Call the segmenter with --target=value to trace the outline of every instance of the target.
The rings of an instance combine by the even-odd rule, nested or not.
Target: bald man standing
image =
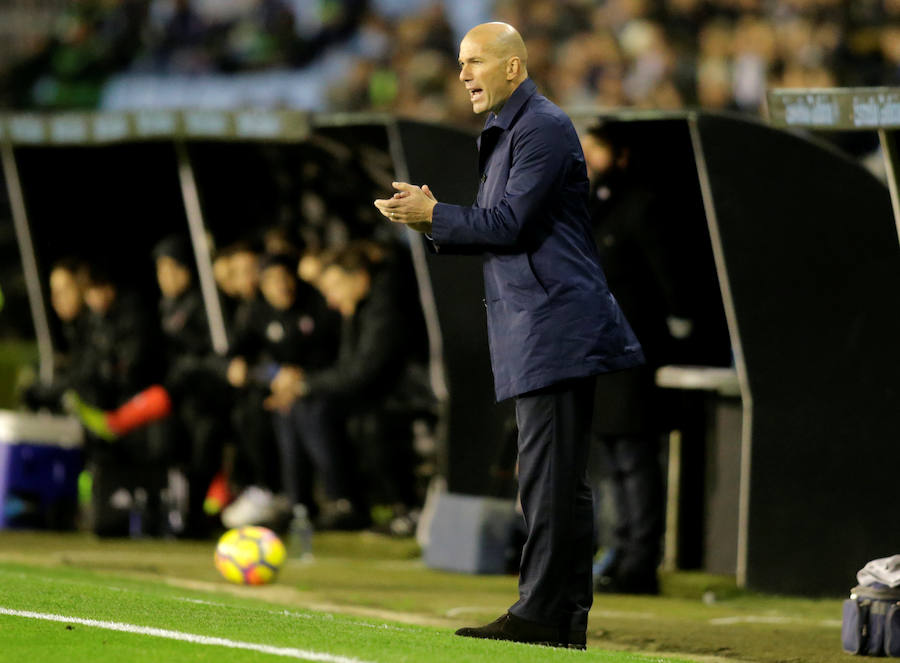
[[[527,71],[527,52],[522,38],[511,25],[490,22],[473,28],[462,40],[459,53],[460,79],[469,93],[474,113],[490,111],[478,142],[481,179],[475,206],[467,207],[439,203],[429,187],[397,182],[394,197],[374,202],[386,217],[427,235],[437,253],[483,253],[489,340],[497,400],[515,397],[518,429],[519,487],[528,533],[520,564],[519,599],[502,617],[484,627],[459,629],[457,635],[585,649],[588,612],[592,602],[593,515],[591,493],[586,477],[595,375],[643,364],[642,349],[608,289],[592,237],[588,205],[589,184],[581,144],[566,113],[539,94]]]

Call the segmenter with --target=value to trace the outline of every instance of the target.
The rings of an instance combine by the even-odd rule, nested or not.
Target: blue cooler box
[[[79,422],[74,418],[54,415],[25,413],[0,410],[0,529],[20,526],[37,527],[69,527],[77,506],[78,476],[83,466],[82,446],[83,434]]]

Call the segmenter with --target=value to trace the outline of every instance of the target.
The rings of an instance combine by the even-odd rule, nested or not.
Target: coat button
[[[481,182],[483,185],[486,181],[486,173],[483,173],[481,177]]]

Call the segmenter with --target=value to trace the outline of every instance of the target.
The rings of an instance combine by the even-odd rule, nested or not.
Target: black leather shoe
[[[468,627],[457,630],[456,635],[475,638],[511,641],[529,644],[584,650],[586,646],[586,632],[577,630],[567,631],[559,627],[549,626],[522,619],[510,613],[506,613],[495,621],[482,627]]]

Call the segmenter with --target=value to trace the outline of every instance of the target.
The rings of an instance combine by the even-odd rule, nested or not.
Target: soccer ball
[[[254,526],[246,526],[227,531],[218,542],[214,557],[215,565],[224,578],[236,584],[261,585],[273,581],[286,558],[286,547],[274,532],[264,527]]]

